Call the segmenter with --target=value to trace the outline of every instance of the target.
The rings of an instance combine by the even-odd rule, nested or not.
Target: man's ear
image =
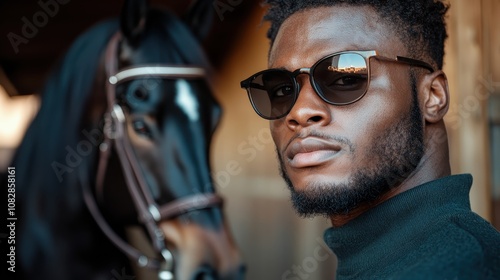
[[[449,93],[447,77],[443,71],[439,70],[425,76],[422,82],[424,86],[423,103],[422,113],[424,117],[426,122],[432,123],[436,123],[442,120],[447,112],[449,108]]]

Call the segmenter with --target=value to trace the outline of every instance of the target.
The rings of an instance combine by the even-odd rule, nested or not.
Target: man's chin
[[[299,216],[306,218],[306,217],[321,216],[328,216],[331,214],[326,212],[321,209],[315,209],[318,207],[315,207],[317,199],[314,197],[308,196],[301,192],[291,192],[291,198],[292,204],[294,209]]]
[[[346,189],[345,185],[343,186],[330,184],[329,187],[321,186],[316,184],[311,186],[303,187],[303,190],[291,186],[291,200],[294,208],[299,215],[303,217],[307,217],[318,216],[318,215],[327,217],[333,215],[339,215],[344,214],[357,207],[361,203],[357,194],[356,191]]]

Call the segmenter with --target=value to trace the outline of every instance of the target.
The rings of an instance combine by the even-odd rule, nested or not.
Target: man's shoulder
[[[452,214],[442,221],[437,221],[434,228],[425,233],[426,237],[423,236],[420,244],[408,266],[397,279],[500,279],[500,232],[494,228],[491,224],[476,214],[470,211],[461,211]]]
[[[415,250],[406,254],[395,266],[391,275],[386,275],[391,279],[447,279],[451,280],[458,279],[500,279],[500,236],[492,234],[487,230],[479,230],[470,231],[470,227],[452,226],[433,233],[429,233],[428,238],[422,240]]]
[[[460,232],[460,235],[470,239],[470,247],[474,247],[478,250],[481,250],[482,254],[485,254],[500,260],[500,232],[487,221],[472,211],[462,212],[456,213],[449,218],[453,226],[457,228],[456,232]],[[499,264],[499,270],[500,268],[500,262]]]
[[[500,233],[481,217],[470,211],[456,212],[438,220],[430,221],[425,229],[419,228],[413,237],[404,244],[398,244],[396,249],[389,250],[387,255],[379,255],[379,266],[372,267],[365,278],[376,279],[446,279],[452,280],[459,279],[500,279]]]

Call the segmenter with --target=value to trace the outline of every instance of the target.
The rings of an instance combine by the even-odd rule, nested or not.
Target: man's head
[[[443,46],[446,35],[443,19],[446,9],[443,4],[432,1],[411,1],[403,4],[399,1],[359,1],[269,1],[272,5],[266,18],[273,24],[269,32],[272,44],[269,56],[269,68],[280,70],[252,76],[241,84],[246,87],[253,87],[267,99],[261,104],[252,103],[257,112],[260,106],[270,110],[260,114],[272,119],[270,125],[284,179],[290,187],[295,208],[301,215],[323,214],[329,216],[349,215],[353,212],[369,208],[408,188],[448,173],[446,139],[436,142],[437,131],[444,131],[443,119],[448,107],[448,94],[446,76],[439,70],[442,66]]]
[[[448,6],[439,0],[421,0],[411,1],[389,0],[308,0],[304,1],[284,0],[266,0],[269,9],[264,19],[270,22],[271,26],[268,31],[268,37],[273,45],[277,34],[283,22],[294,13],[305,10],[315,8],[338,6],[368,6],[372,8],[384,23],[388,25],[404,44],[413,58],[429,61],[432,65],[438,69],[442,69],[444,52],[444,43],[447,37],[445,18]]]

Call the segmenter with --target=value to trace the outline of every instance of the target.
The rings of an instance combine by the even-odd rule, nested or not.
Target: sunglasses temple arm
[[[240,84],[241,88],[248,88],[250,84],[251,83],[247,80],[243,80],[245,81],[241,81]]]
[[[396,59],[383,56],[379,55],[377,55],[376,58],[379,59],[387,61],[394,61],[398,62],[403,63],[414,66],[418,66],[426,69],[432,72],[434,72],[435,71],[433,67],[429,64],[425,62],[418,60],[400,56],[397,56]]]
[[[413,59],[405,57],[397,56],[397,61],[416,66],[419,66],[427,69],[432,72],[434,72],[435,71],[433,67],[429,64],[425,62],[418,60]]]

